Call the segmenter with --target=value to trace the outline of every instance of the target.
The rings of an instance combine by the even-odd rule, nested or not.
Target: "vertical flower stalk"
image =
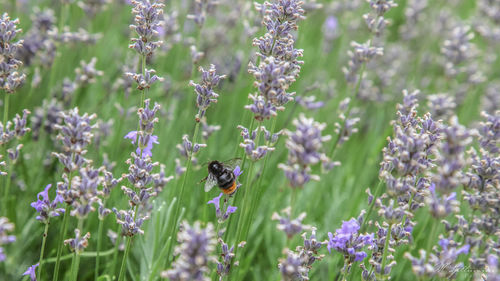
[[[1,129],[8,126],[9,101],[10,95],[14,94],[17,88],[19,88],[25,82],[26,75],[18,72],[18,68],[23,64],[17,57],[16,52],[23,47],[23,40],[14,41],[16,36],[23,30],[16,28],[20,21],[17,19],[11,20],[8,14],[4,13],[0,18],[0,84],[0,92],[3,92],[4,96],[3,109],[3,119]],[[8,164],[7,171],[8,176],[5,181],[4,190],[4,195],[2,199],[2,205],[8,209],[7,205],[10,185],[11,181],[11,174],[15,163],[15,159],[11,159],[11,163]],[[3,155],[7,155],[7,148],[3,148]],[[3,139],[1,144],[4,144]]]
[[[369,255],[361,249],[365,247],[370,250],[374,247],[374,234],[363,234],[359,233],[360,229],[360,224],[359,220],[352,218],[351,220],[343,222],[341,228],[336,230],[335,235],[330,232],[328,233],[329,239],[327,248],[330,253],[332,249],[342,254],[344,258],[344,265],[341,272],[343,281],[346,279],[350,272],[353,262],[360,262]]]
[[[363,268],[363,278],[368,279],[375,277],[385,279],[390,277],[391,269],[396,263],[392,254],[398,246],[412,242],[412,232],[415,222],[412,221],[415,211],[424,205],[424,199],[431,180],[424,173],[435,165],[433,161],[435,148],[439,140],[439,123],[433,121],[429,113],[418,117],[418,97],[420,93],[418,90],[411,92],[403,90],[403,103],[397,105],[397,118],[392,123],[394,132],[393,137],[389,137],[387,146],[383,150],[383,159],[380,165],[379,175],[380,181],[379,186],[385,182],[386,192],[380,196],[377,189],[376,199],[368,190],[370,205],[367,215],[363,215],[363,227],[370,219],[370,215],[374,207],[378,210],[378,218],[374,225],[377,229],[374,240],[375,246],[369,261],[371,267],[369,271]]]
[[[209,223],[205,228],[201,228],[200,222],[195,222],[193,226],[189,225],[187,222],[183,222],[177,236],[178,244],[175,249],[175,254],[177,257],[169,270],[162,272],[161,277],[174,281],[181,281],[186,280],[201,281],[210,280],[207,275],[210,273],[209,264],[216,261],[215,257],[213,253],[215,249],[216,242],[213,224]]]
[[[190,47],[192,64],[191,77],[194,77],[196,68],[195,66],[204,58],[205,54],[203,51],[199,51],[201,46],[200,41],[202,37],[202,33],[203,29],[208,13],[213,13],[220,1],[214,0],[194,0],[192,5],[193,11],[192,13],[187,15],[187,18],[193,20],[198,27],[196,36],[195,41]]]
[[[325,256],[318,253],[318,252],[323,246],[327,244],[327,241],[317,241],[316,236],[316,228],[312,227],[310,236],[308,238],[306,233],[302,233],[303,242],[303,246],[297,246],[295,250],[284,249],[283,253],[287,256],[279,260],[278,266],[281,276],[281,281],[309,280],[309,272],[315,262],[321,260]]]
[[[119,210],[113,209],[117,217],[117,222],[122,225],[122,235],[127,236],[126,246],[118,278],[121,281],[125,279],[125,266],[130,250],[132,239],[135,234],[143,232],[140,228],[144,220],[149,218],[150,206],[149,199],[157,195],[157,191],[148,186],[152,180],[152,168],[158,164],[151,161],[153,143],[158,143],[157,137],[152,135],[154,126],[158,119],[154,117],[160,105],[155,104],[153,110],[149,109],[149,102],[145,98],[152,84],[163,79],[155,74],[155,70],[146,68],[146,59],[152,56],[155,49],[161,46],[162,41],[158,40],[159,34],[158,30],[163,24],[163,11],[164,5],[162,0],[146,1],[140,1],[132,0],[133,7],[134,21],[130,28],[135,31],[138,37],[132,39],[129,48],[134,49],[141,57],[141,73],[133,73],[127,72],[126,76],[137,82],[137,89],[141,91],[140,106],[138,111],[139,119],[136,131],[131,131],[124,138],[130,138],[133,144],[137,144],[137,149],[126,162],[129,166],[128,181],[137,191],[123,186],[122,190],[130,199],[130,210]]]
[[[27,127],[27,118],[30,113],[26,108],[23,112],[22,118],[18,113],[12,121],[7,121],[7,123],[0,123],[0,146],[6,146],[6,144],[22,137],[27,133],[30,132],[30,128]],[[9,149],[5,148],[5,151],[10,162],[6,172],[0,171],[0,176],[7,176],[6,181],[5,188],[3,192],[2,203],[3,208],[6,208],[3,211],[7,212],[9,209],[7,205],[8,201],[9,191],[11,179],[12,169],[14,165],[20,157],[20,149],[24,146],[20,144],[13,149]],[[0,167],[6,165],[5,161],[0,162]],[[3,155],[0,155],[0,159],[2,159]]]
[[[391,0],[367,0],[371,8],[370,12],[363,15],[366,24],[370,31],[369,39],[365,43],[351,42],[352,50],[347,51],[350,58],[347,67],[342,68],[347,83],[346,88],[346,98],[352,99],[358,95],[361,84],[367,63],[377,57],[382,56],[384,51],[383,47],[373,43],[373,39],[377,39],[381,36],[389,22],[384,18],[384,14],[392,8],[398,5]],[[330,154],[332,156],[337,148],[338,143],[343,136],[337,132],[344,132],[348,126],[352,126],[352,120],[350,117],[353,102],[348,102],[347,107],[342,114],[345,118],[340,118],[341,125],[336,125],[336,130],[338,135]],[[353,91],[349,94],[350,88],[354,86]]]
[[[213,204],[215,208],[215,215],[217,220],[216,227],[216,232],[217,243],[220,248],[220,258],[217,262],[216,269],[216,273],[219,277],[219,281],[222,281],[225,276],[228,276],[231,271],[233,265],[237,266],[239,264],[233,260],[235,256],[234,249],[233,245],[230,249],[228,245],[224,240],[224,235],[227,230],[223,227],[224,223],[230,218],[231,214],[235,213],[238,208],[234,206],[229,205],[229,196],[221,192],[218,196],[207,202],[207,204]],[[242,173],[242,172],[239,166],[236,166],[233,172],[235,176],[235,181]],[[245,243],[240,243],[237,247],[243,247]],[[241,185],[240,183],[237,183],[237,189],[239,189]],[[222,207],[220,201],[223,196],[223,200]]]
[[[63,203],[63,199],[60,195],[56,195],[53,201],[50,201],[48,193],[52,185],[50,184],[46,186],[43,192],[38,193],[37,197],[37,201],[30,204],[40,214],[35,218],[45,225],[43,234],[41,250],[40,254],[38,272],[35,276],[38,276],[39,280],[42,280],[41,276],[43,264],[43,259],[46,241],[51,217],[55,217],[60,216],[64,212],[64,208],[57,208],[58,203]]]
[[[183,200],[187,179],[192,167],[194,154],[198,152],[201,147],[206,147],[206,144],[197,143],[200,133],[200,123],[202,118],[205,117],[206,111],[211,104],[217,102],[218,94],[214,92],[220,81],[226,77],[225,75],[218,75],[214,65],[211,65],[209,70],[205,70],[200,66],[199,70],[202,74],[202,80],[200,85],[190,80],[190,86],[194,87],[197,96],[196,101],[198,112],[195,116],[195,126],[192,141],[189,141],[188,137],[184,136],[182,145],[178,146],[180,151],[187,159],[185,171],[182,174],[182,178],[180,183],[179,200],[174,213],[174,220],[176,220],[183,202]],[[171,237],[174,233],[178,222],[176,221],[172,226],[170,233]]]
[[[3,246],[14,242],[16,241],[16,237],[14,235],[10,235],[9,233],[14,231],[14,224],[10,222],[9,222],[8,218],[4,217],[0,217],[0,262],[3,262],[6,258],[6,257]]]
[[[123,280],[125,277],[125,265],[129,254],[132,241],[135,235],[145,233],[141,228],[145,220],[149,219],[153,208],[152,201],[163,189],[166,184],[173,178],[171,177],[166,177],[162,167],[159,173],[154,173],[152,170],[160,164],[152,161],[152,153],[153,143],[158,143],[157,136],[153,135],[154,125],[159,119],[155,116],[161,107],[156,103],[150,109],[150,99],[144,101],[144,108],[138,109],[139,123],[139,131],[132,131],[125,136],[137,145],[137,149],[131,153],[131,157],[125,162],[129,165],[128,173],[123,175],[123,178],[127,179],[131,188],[124,186],[120,187],[124,193],[129,199],[129,208],[125,210],[118,210],[113,207],[113,211],[116,215],[117,221],[122,227],[121,234],[127,238],[126,247],[121,266],[118,280]]]
[[[250,62],[248,66],[248,72],[254,76],[255,80],[254,85],[258,91],[248,96],[252,103],[244,107],[255,114],[248,129],[241,125],[241,130],[249,132],[244,135],[245,142],[241,145],[245,148],[245,156],[243,166],[248,156],[253,156],[247,175],[246,182],[248,188],[252,179],[255,161],[263,157],[269,151],[273,150],[269,145],[276,142],[278,138],[273,138],[276,120],[274,117],[271,132],[267,132],[266,145],[260,146],[260,134],[254,132],[254,121],[259,122],[256,129],[266,129],[261,125],[264,120],[277,116],[277,112],[284,110],[284,105],[293,100],[294,92],[288,92],[289,88],[298,76],[303,63],[300,59],[303,55],[303,50],[295,48],[295,38],[292,32],[298,29],[298,22],[304,18],[305,11],[302,7],[303,2],[296,0],[275,0],[270,2],[266,1],[262,4],[256,3],[255,7],[263,16],[262,24],[268,31],[262,36],[253,40],[253,45],[257,47],[257,62]],[[242,196],[242,206],[243,210],[237,224],[237,241],[242,241],[246,239],[255,209],[253,205],[257,205],[260,193],[262,174],[255,189],[250,193],[250,189],[246,189]],[[266,171],[267,157],[262,170]]]
[[[97,188],[93,180],[89,181],[83,181],[88,177],[75,177],[80,170],[84,171],[90,161],[84,157],[87,152],[86,147],[91,143],[93,135],[92,131],[97,125],[91,125],[91,121],[97,116],[87,114],[79,115],[78,109],[76,108],[65,112],[60,112],[60,116],[63,120],[64,124],[60,125],[54,125],[54,128],[60,131],[56,138],[63,144],[62,152],[56,153],[52,153],[64,167],[62,178],[63,181],[57,183],[57,194],[62,197],[66,205],[61,230],[53,279],[54,281],[58,280],[61,254],[71,208],[73,206],[72,215],[77,215],[86,216],[92,207],[92,204],[98,201],[94,187]],[[95,179],[95,174],[91,175],[84,173]],[[84,187],[81,193],[78,187]]]

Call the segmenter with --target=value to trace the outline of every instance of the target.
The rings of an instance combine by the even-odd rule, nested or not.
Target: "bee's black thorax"
[[[230,170],[224,167],[220,162],[216,161],[213,161],[208,164],[208,168],[209,172],[215,176],[217,180],[217,184],[220,188],[225,189],[229,188],[233,185],[235,178],[234,173]]]

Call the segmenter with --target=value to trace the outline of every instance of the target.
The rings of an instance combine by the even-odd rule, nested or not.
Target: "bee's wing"
[[[241,166],[242,159],[240,158],[234,158],[222,162],[223,165],[227,168],[231,170],[234,170],[236,166]]]
[[[205,192],[207,192],[211,190],[217,183],[217,179],[216,178],[213,174],[209,173],[209,175],[207,176],[204,189],[205,189]]]

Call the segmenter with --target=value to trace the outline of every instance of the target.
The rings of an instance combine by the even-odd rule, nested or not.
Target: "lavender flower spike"
[[[322,132],[325,128],[326,124],[319,123],[310,118],[306,118],[302,113],[298,119],[294,119],[293,123],[296,127],[296,132],[286,131],[288,138],[286,145],[288,152],[288,159],[286,164],[279,164],[278,167],[283,170],[292,187],[301,187],[311,180],[319,180],[319,176],[311,174],[311,170],[310,166],[320,163],[326,168],[331,168],[335,165],[323,152],[323,143],[331,139],[331,135],[322,136]]]
[[[37,201],[31,203],[31,206],[40,214],[35,218],[43,223],[47,223],[51,217],[55,217],[65,212],[64,208],[57,208],[57,204],[64,201],[61,195],[57,194],[53,201],[50,201],[49,197],[48,192],[52,185],[48,184],[44,190],[37,195]]]
[[[301,233],[304,229],[308,229],[311,227],[302,223],[306,216],[306,213],[304,212],[298,215],[298,217],[294,219],[291,218],[291,207],[287,207],[281,211],[282,216],[275,212],[270,219],[278,221],[277,229],[284,232],[290,240],[294,235]]]
[[[199,70],[202,74],[202,80],[201,84],[197,84],[192,81],[190,81],[189,85],[194,87],[197,95],[197,99],[196,99],[198,110],[196,117],[197,123],[203,118],[206,111],[211,103],[217,103],[218,94],[213,91],[218,85],[220,81],[226,77],[226,75],[218,75],[216,72],[216,68],[212,63],[209,70],[206,70],[199,66]]]
[[[131,13],[135,14],[134,24],[130,25],[131,29],[135,30],[139,38],[132,38],[132,44],[129,45],[129,48],[136,50],[140,55],[151,56],[154,50],[161,45],[162,41],[155,41],[155,37],[158,37],[158,33],[157,29],[163,25],[163,9],[164,5],[161,0],[157,1],[144,1],[130,0],[134,7]]]
[[[83,236],[82,237],[79,229],[75,229],[75,238],[65,240],[64,243],[65,244],[69,245],[70,249],[78,254],[82,253],[84,250],[88,245],[88,240],[90,237],[90,233],[88,232]]]
[[[0,217],[0,262],[4,261],[6,257],[3,250],[2,246],[16,241],[16,237],[13,235],[9,235],[6,233],[11,232],[14,230],[14,224],[9,222],[7,218],[3,217]]]
[[[181,226],[181,231],[178,232],[178,238],[179,245],[176,246],[175,253],[178,257],[172,265],[172,269],[162,272],[161,276],[172,281],[182,281],[186,280],[197,281],[201,281],[210,280],[207,276],[210,271],[208,264],[211,262],[216,262],[216,258],[212,255],[215,249],[216,242],[215,237],[214,228],[212,224],[208,223],[206,228],[201,228],[201,224],[199,222],[195,222],[193,226],[184,221]]]
[[[18,49],[22,48],[23,44],[22,40],[15,42],[13,41],[17,34],[21,32],[21,29],[17,29],[18,19],[10,20],[9,14],[5,13],[0,18],[0,68],[2,73],[0,76],[0,90],[4,91],[8,94],[14,93],[17,88],[21,86],[24,82],[26,75],[17,73],[17,69],[23,64],[20,60],[16,59],[16,53]]]

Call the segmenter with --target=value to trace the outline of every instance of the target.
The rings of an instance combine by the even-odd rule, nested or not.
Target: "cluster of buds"
[[[248,68],[249,72],[254,75],[256,82],[254,83],[259,92],[250,96],[254,103],[245,107],[253,112],[257,120],[261,121],[276,115],[276,110],[283,110],[283,105],[292,100],[295,93],[286,92],[299,74],[302,62],[298,59],[303,56],[303,50],[294,48],[295,39],[291,32],[298,29],[298,21],[305,18],[302,6],[303,2],[298,0],[277,0],[270,2],[266,2],[263,4],[255,4],[256,9],[264,15],[262,25],[266,27],[267,32],[264,36],[254,39],[253,44],[259,48],[257,55],[262,59],[259,65],[250,62]]]
[[[322,132],[325,128],[327,124],[318,123],[311,118],[307,118],[303,115],[299,115],[299,119],[295,119],[292,123],[296,126],[296,131],[286,131],[285,133],[288,137],[286,144],[288,151],[288,159],[286,164],[282,163],[277,166],[283,170],[292,188],[302,187],[311,180],[319,180],[319,176],[311,173],[311,166],[321,163],[324,169],[330,170],[335,165],[323,151],[323,143],[331,139],[330,135],[323,136]]]
[[[18,49],[22,48],[23,42],[22,40],[18,41],[13,41],[17,34],[21,32],[21,29],[16,28],[19,23],[19,19],[11,20],[8,14],[4,13],[0,18],[0,68],[2,72],[0,76],[0,90],[4,91],[8,94],[14,93],[24,82],[26,75],[24,74],[20,74],[17,70],[23,63],[15,57]]]

